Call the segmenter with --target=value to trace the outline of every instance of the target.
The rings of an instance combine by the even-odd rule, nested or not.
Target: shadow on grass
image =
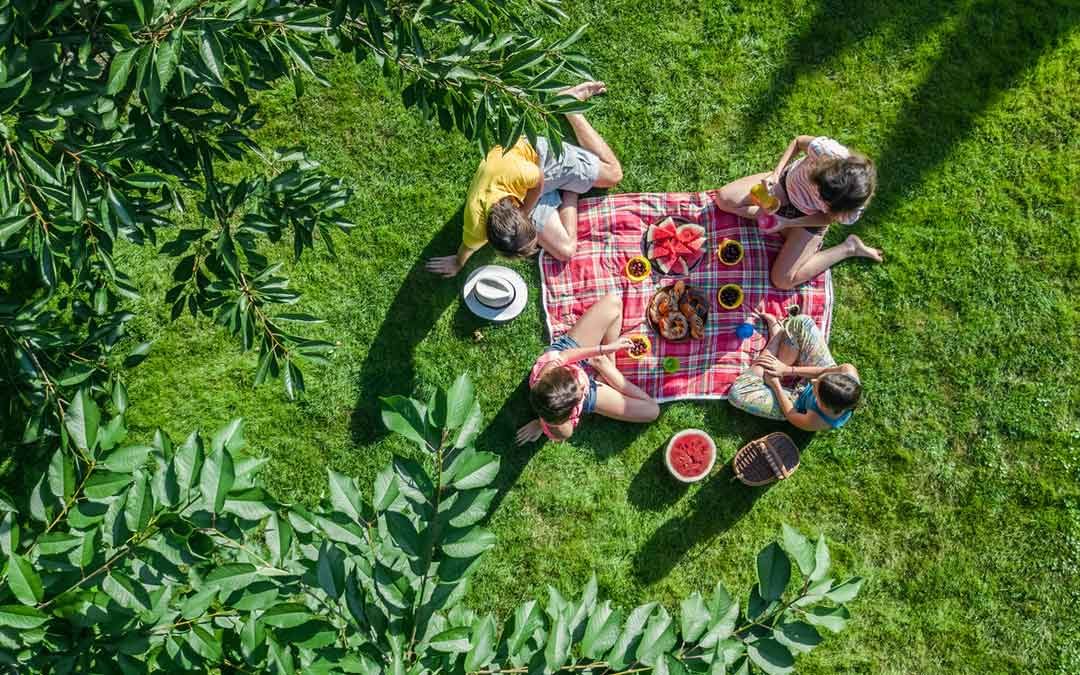
[[[915,0],[904,2],[879,2],[875,0],[825,0],[792,45],[784,65],[775,73],[772,84],[761,93],[747,113],[745,128],[751,137],[776,120],[776,113],[796,88],[799,77],[820,68],[848,46],[869,35],[893,28],[907,44],[914,44],[955,11],[958,18],[943,37],[944,46],[926,78],[911,97],[888,134],[877,157],[880,181],[872,211],[879,217],[889,216],[932,169],[945,160],[956,144],[969,133],[978,117],[1005,91],[1011,89],[1044,52],[1054,47],[1080,20],[1080,5],[1046,0],[1019,3],[1012,0],[979,0],[960,7],[952,3]],[[790,132],[815,132],[806,128]],[[828,133],[828,121],[821,132]]]
[[[388,433],[380,420],[378,397],[397,394],[408,395],[415,392],[414,352],[461,290],[461,278],[444,279],[425,270],[424,265],[428,258],[456,251],[460,241],[463,211],[461,207],[444,225],[417,257],[415,263],[401,283],[393,299],[385,305],[386,316],[370,346],[357,376],[359,395],[349,423],[353,440],[358,445],[371,443]]]
[[[757,487],[747,486],[735,479],[730,457],[718,456],[717,463],[721,464],[694,495],[685,514],[669,520],[656,530],[635,556],[633,567],[635,575],[644,583],[651,584],[664,578],[679,564],[694,546],[707,543],[721,536],[752,510],[757,500],[776,484]],[[815,434],[798,430],[785,423],[753,417],[731,407],[724,401],[709,406],[706,425],[711,435],[722,440],[735,439],[738,446],[774,431],[783,431],[790,436],[804,453],[808,448]],[[658,448],[631,482],[628,499],[640,509],[658,511],[668,508],[689,491],[689,486],[679,483],[670,476],[662,460],[666,443]]]

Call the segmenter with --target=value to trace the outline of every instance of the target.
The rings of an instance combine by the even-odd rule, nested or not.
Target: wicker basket
[[[737,452],[732,461],[735,476],[743,483],[753,486],[765,485],[788,477],[797,469],[800,459],[799,448],[788,435],[782,432],[774,432],[748,443]]]

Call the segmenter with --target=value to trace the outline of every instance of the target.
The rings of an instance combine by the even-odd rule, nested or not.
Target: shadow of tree
[[[427,271],[423,267],[428,258],[457,250],[461,235],[463,208],[459,208],[424,248],[399,286],[394,298],[385,305],[385,317],[368,350],[367,355],[357,375],[358,398],[350,419],[350,425],[353,441],[359,445],[371,443],[387,433],[380,419],[379,407],[376,403],[380,396],[413,393],[416,387],[413,357],[416,348],[426,337],[460,291],[460,279],[446,280]]]
[[[873,0],[824,0],[792,44],[784,65],[775,72],[771,85],[762,91],[746,114],[745,130],[751,138],[775,120],[776,113],[795,89],[801,76],[819,69],[848,46],[887,27],[895,30],[906,44],[916,41],[955,12],[958,19],[944,38],[944,49],[904,108],[874,159],[879,167],[880,182],[872,212],[882,219],[892,213],[931,170],[940,164],[971,129],[976,119],[1005,91],[1014,86],[1025,71],[1035,64],[1040,55],[1057,44],[1080,19],[1080,7],[1075,3],[1046,0],[1019,3],[1008,0],[979,0],[963,4],[916,0],[905,2],[880,2]]]

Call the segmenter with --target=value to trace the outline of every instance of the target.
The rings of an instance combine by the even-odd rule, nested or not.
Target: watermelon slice
[[[705,228],[699,225],[687,223],[680,226],[677,231],[677,237],[681,242],[686,243],[705,236]]]
[[[705,237],[701,237],[689,242],[684,244],[693,252],[702,252],[705,244]]]
[[[670,472],[677,480],[688,483],[697,481],[709,474],[715,464],[716,456],[716,447],[710,436],[702,430],[694,429],[687,429],[676,434],[669,443],[665,452],[665,463]]]
[[[685,276],[689,274],[689,266],[685,257],[679,257],[673,267],[675,274]]]
[[[677,237],[678,230],[675,222],[669,216],[657,224],[649,227],[656,241],[662,241],[668,239],[673,239]]]
[[[653,259],[670,256],[671,254],[670,246],[666,243],[655,243],[648,248],[647,254],[648,259]]]
[[[671,244],[671,250],[675,253],[683,256],[691,254],[691,249],[689,248],[683,243],[679,241],[673,241]]]
[[[687,272],[699,262],[704,255],[704,251],[699,249],[698,249],[682,259],[686,266]]]
[[[674,261],[678,260],[677,256],[666,256],[664,257],[658,257],[652,260],[652,261],[663,274],[670,274]]]

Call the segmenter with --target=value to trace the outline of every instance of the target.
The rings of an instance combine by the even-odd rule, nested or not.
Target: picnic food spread
[[[710,308],[708,300],[704,294],[680,280],[673,284],[657,290],[648,304],[647,315],[650,322],[660,335],[669,341],[680,341],[688,338],[699,339],[704,337],[704,331]]]
[[[678,223],[669,215],[656,224],[650,225],[645,236],[646,256],[664,274],[686,275],[703,259],[706,242],[706,232],[703,226],[692,223]]]

